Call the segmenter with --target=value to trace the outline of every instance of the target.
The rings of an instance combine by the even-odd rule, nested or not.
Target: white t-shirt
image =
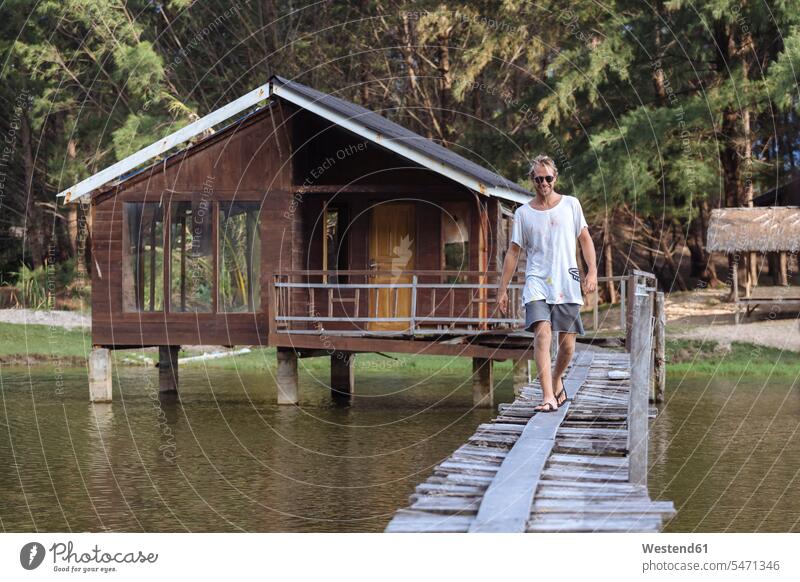
[[[516,243],[527,252],[526,277],[522,298],[523,306],[531,301],[544,299],[549,304],[575,303],[583,305],[576,254],[576,241],[582,229],[587,225],[579,200],[573,196],[561,195],[561,199],[557,205],[547,210],[536,210],[527,203],[520,206],[515,212],[511,242]]]

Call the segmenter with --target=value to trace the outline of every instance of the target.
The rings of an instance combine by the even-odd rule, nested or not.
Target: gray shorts
[[[533,331],[533,324],[540,321],[550,321],[552,332],[559,332],[576,333],[583,336],[585,333],[580,314],[580,305],[575,303],[549,304],[544,300],[535,300],[525,304],[525,327],[526,331]]]

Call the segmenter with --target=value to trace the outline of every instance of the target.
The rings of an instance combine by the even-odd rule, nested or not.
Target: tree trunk
[[[449,48],[450,38],[449,33],[439,35],[439,50],[440,54],[439,65],[439,72],[440,76],[439,85],[439,102],[440,106],[439,110],[441,138],[446,145],[450,143],[453,130],[452,79],[450,68],[450,59]]]
[[[605,277],[610,278],[614,276],[613,269],[613,245],[608,215],[606,214],[604,221],[604,234],[603,232],[604,240],[603,242],[604,248]],[[607,281],[607,291],[609,303],[613,304],[617,302],[615,282],[612,280]]]
[[[701,224],[699,233],[703,252],[707,258],[706,262],[708,273],[708,281],[710,286],[716,286],[720,284],[718,277],[712,255],[706,249],[704,237],[708,231],[708,218],[710,215],[710,210],[708,200],[704,200],[701,205],[700,210],[700,216]]]
[[[740,203],[742,206],[753,207],[753,192],[752,141],[752,135],[750,129],[750,119],[751,117],[749,109],[745,108],[742,113],[743,142],[742,146],[744,158],[744,162],[743,183],[740,190],[742,193],[742,199]]]
[[[668,265],[673,275],[672,279],[677,283],[678,288],[682,291],[688,290],[688,288],[680,273],[678,268],[672,256],[672,252],[669,248],[669,245],[664,237],[660,237],[661,245],[665,261]]]
[[[27,111],[23,111],[20,117],[23,163],[24,176],[25,216],[25,240],[27,244],[28,255],[33,268],[40,266],[43,261],[43,256],[40,232],[42,226],[39,222],[39,215],[34,198],[34,163],[31,128]],[[23,257],[25,253],[23,249]]]
[[[717,140],[722,146],[720,150],[720,162],[723,170],[724,206],[729,207],[735,207],[739,204],[740,171],[740,152],[737,146],[737,139],[739,135],[738,112],[734,106],[729,106],[724,109],[721,133]],[[729,61],[737,54],[736,44],[732,27],[721,22],[716,24],[715,33],[718,48],[717,63],[719,70],[726,70],[730,65]]]
[[[708,203],[704,202],[698,209],[699,213],[697,217],[691,222],[690,229],[691,234],[687,241],[691,255],[691,276],[698,277],[712,287],[719,284],[715,267],[711,254],[707,252],[705,245],[706,226],[705,215]]]
[[[654,43],[655,61],[658,66],[654,66],[652,72],[652,77],[656,99],[655,99],[657,107],[663,107],[666,103],[667,97],[664,72],[662,66],[661,59],[663,55],[662,40],[662,22],[661,18],[655,19],[654,33],[655,31]],[[656,0],[653,6],[656,13],[660,18],[663,11],[663,4],[661,0]]]

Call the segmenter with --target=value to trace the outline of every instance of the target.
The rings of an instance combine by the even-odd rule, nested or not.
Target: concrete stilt
[[[171,346],[159,346],[159,361],[158,365],[159,371],[159,387],[160,393],[173,393],[178,391],[178,354],[181,346],[169,345]]]
[[[515,361],[513,368],[513,387],[515,396],[519,396],[521,393],[524,386],[530,383],[529,363],[528,359],[523,358]]]
[[[477,357],[472,359],[473,365],[473,373],[472,377],[473,391],[473,402],[476,407],[493,407],[493,397],[494,393],[493,376],[493,361],[490,359]]]
[[[110,351],[106,348],[94,347],[89,356],[89,377],[90,401],[94,403],[108,402],[112,402],[112,371]]]
[[[332,393],[332,397],[337,399],[348,398],[354,393],[354,372],[355,354],[351,352],[337,352],[331,355],[330,382]]]
[[[298,372],[298,359],[297,354],[292,348],[277,348],[277,372],[278,398],[278,404],[297,404],[299,391]]]

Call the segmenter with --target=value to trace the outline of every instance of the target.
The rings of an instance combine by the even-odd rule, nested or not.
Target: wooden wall
[[[486,269],[496,270],[503,264],[498,246],[499,204],[400,157],[375,144],[365,144],[361,138],[293,105],[278,100],[272,107],[193,146],[185,152],[136,175],[119,186],[93,195],[92,274],[93,344],[108,346],[235,344],[266,344],[268,332],[268,292],[272,272],[322,268],[322,209],[328,199],[346,206],[349,217],[349,269],[369,268],[370,207],[390,201],[412,201],[416,206],[415,269],[420,270],[442,270],[441,202],[458,201],[470,203],[470,270]],[[189,199],[203,193],[213,203],[226,200],[261,201],[261,312],[245,314],[158,312],[124,312],[122,302],[123,203],[128,201],[169,202]],[[290,297],[295,314],[309,311],[308,294],[299,290]],[[431,310],[430,297],[420,296],[420,310]],[[459,291],[458,301],[466,301],[466,292]],[[479,258],[481,235],[484,259]],[[485,212],[482,234],[480,213]],[[169,224],[169,215],[165,213],[165,229]]]
[[[206,139],[192,148],[129,179],[119,186],[93,196],[92,269],[92,339],[94,345],[115,346],[221,344],[226,345],[267,343],[267,321],[263,311],[267,304],[268,274],[280,265],[290,264],[295,223],[291,181],[291,155],[288,128],[279,122],[283,117],[283,107],[276,105],[232,128]],[[225,200],[262,201],[261,239],[262,243],[261,288],[262,313],[230,313],[124,312],[122,302],[123,203],[131,201],[164,202],[190,199],[199,193],[214,203]],[[271,119],[276,119],[277,130],[273,128]],[[170,220],[165,212],[165,229]]]
[[[391,186],[420,186],[431,189],[455,190],[463,187],[404,158],[303,109],[294,108],[290,117],[293,130],[293,142],[295,146],[295,158],[293,166],[294,182],[297,186],[342,185],[351,186],[369,184]]]

